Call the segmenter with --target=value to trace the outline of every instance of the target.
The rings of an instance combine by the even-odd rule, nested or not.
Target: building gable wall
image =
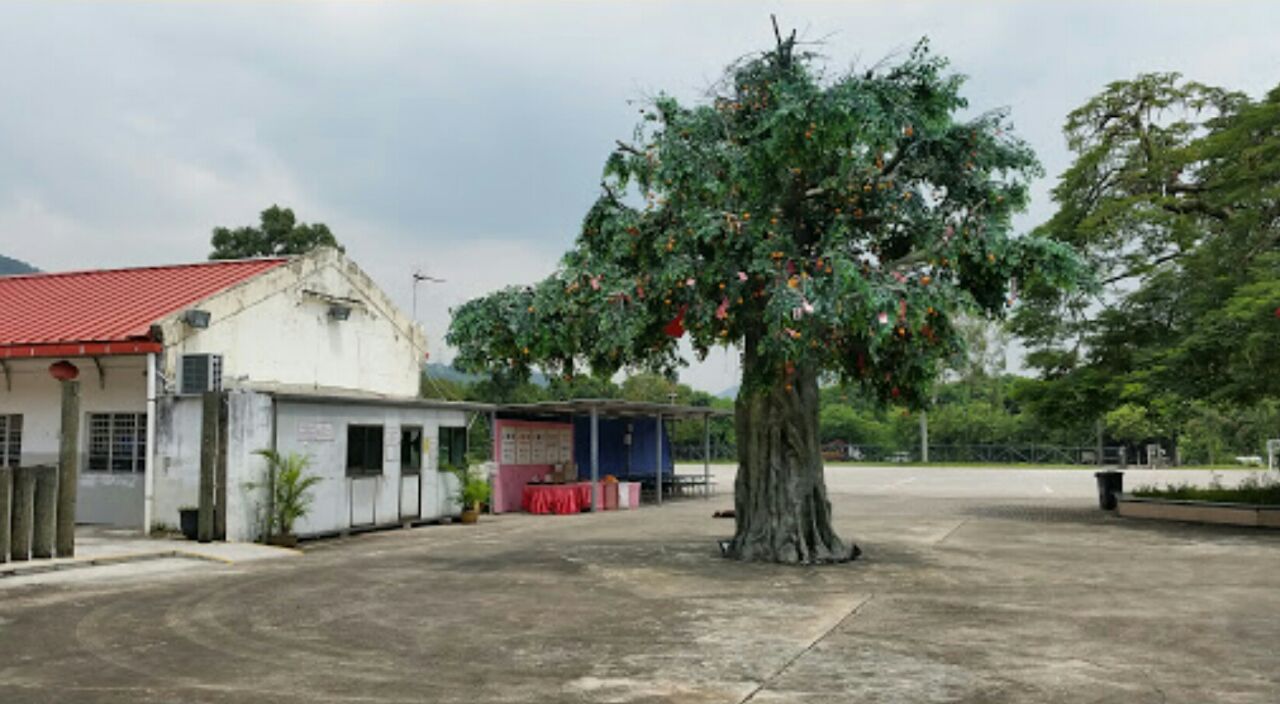
[[[274,385],[323,389],[345,389],[401,397],[418,395],[421,365],[426,353],[425,336],[354,263],[336,251],[326,249],[307,255],[218,294],[193,307],[210,312],[210,323],[207,329],[192,329],[176,314],[159,324],[165,347],[161,365],[169,392],[177,389],[181,355],[209,353],[222,355],[224,387],[269,387]],[[337,320],[329,314],[334,305],[351,309],[347,320]]]

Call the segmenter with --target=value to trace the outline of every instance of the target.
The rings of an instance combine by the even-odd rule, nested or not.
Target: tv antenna
[[[412,293],[413,298],[412,303],[412,316],[415,323],[418,322],[417,311],[417,297],[418,285],[420,282],[435,283],[446,283],[444,279],[425,274],[420,268],[412,273],[413,284]]]

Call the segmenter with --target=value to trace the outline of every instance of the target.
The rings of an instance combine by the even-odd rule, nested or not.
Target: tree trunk
[[[736,424],[739,467],[735,484],[736,533],[725,554],[739,560],[802,564],[846,562],[861,554],[857,546],[844,543],[831,527],[831,507],[827,497],[818,435],[819,397],[816,371],[799,369],[791,377],[765,389],[744,384],[736,401]],[[744,364],[749,370],[752,354],[744,356]]]

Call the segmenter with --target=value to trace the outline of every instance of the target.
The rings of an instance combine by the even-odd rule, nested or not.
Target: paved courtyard
[[[732,563],[717,559],[714,541],[732,533],[732,521],[711,519],[711,511],[731,506],[731,468],[716,468],[722,491],[710,500],[688,499],[638,511],[562,517],[500,516],[474,527],[444,526],[372,534],[313,544],[299,557],[249,562],[171,559],[84,569],[75,580],[0,579],[0,702],[716,702],[1260,702],[1280,702],[1280,532],[1126,521],[1098,512],[1090,471],[836,468],[828,470],[839,531],[862,546],[864,558],[850,565],[813,569]],[[1130,472],[1127,481],[1202,479],[1198,474]]]

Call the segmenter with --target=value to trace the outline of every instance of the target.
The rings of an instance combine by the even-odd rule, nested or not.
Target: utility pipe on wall
[[[157,357],[155,353],[147,353],[146,358],[146,426],[145,430],[146,456],[144,460],[144,479],[143,534],[150,534],[154,510],[154,493],[157,450],[156,445]]]

